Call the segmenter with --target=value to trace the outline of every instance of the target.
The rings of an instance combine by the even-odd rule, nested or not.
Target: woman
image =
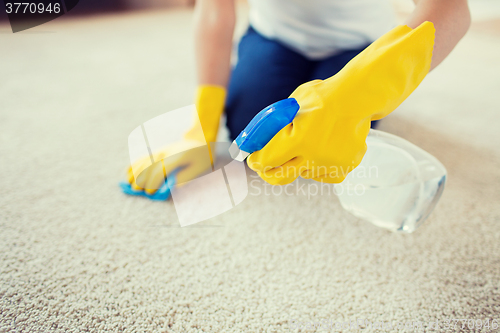
[[[282,130],[262,150],[251,155],[247,163],[265,180],[272,184],[287,184],[299,176],[331,183],[341,182],[349,171],[360,163],[366,149],[365,141],[371,122],[389,114],[416,88],[428,72],[440,64],[465,34],[470,24],[470,14],[466,0],[419,0],[405,25],[396,27],[391,4],[384,0],[250,0],[250,26],[239,44],[237,65],[231,70],[230,64],[233,34],[235,25],[235,0],[198,0],[196,4],[196,25],[195,34],[198,84],[196,105],[203,132],[194,128],[185,135],[186,154],[173,162],[165,161],[146,168],[147,164],[139,163],[129,170],[129,181],[136,190],[144,189],[148,193],[154,193],[169,173],[178,168],[183,168],[176,176],[178,184],[195,178],[202,170],[199,163],[200,155],[187,152],[188,148],[216,140],[220,117],[225,111],[231,139],[235,137],[261,109],[272,103],[290,96],[296,98],[300,106],[299,113],[293,123]],[[345,172],[327,174],[319,170],[331,170],[332,166]],[[155,158],[159,160],[168,155],[168,147]]]

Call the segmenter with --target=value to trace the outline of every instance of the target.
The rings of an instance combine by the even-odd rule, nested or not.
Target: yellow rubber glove
[[[219,125],[220,118],[223,112],[226,94],[226,90],[223,86],[202,85],[197,90],[195,103],[198,115],[203,131],[195,124],[184,136],[184,140],[168,146],[157,152],[153,152],[153,160],[158,162],[151,165],[151,159],[148,155],[135,163],[128,170],[127,174],[129,182],[134,190],[143,190],[149,194],[155,193],[164,183],[165,178],[175,169],[181,168],[176,177],[177,184],[191,180],[197,177],[207,170],[211,170],[213,163],[212,152],[206,147],[212,142],[216,141]],[[140,175],[135,179],[133,170]]]
[[[413,30],[407,26],[399,26],[382,36],[349,62],[342,70],[332,77],[325,80],[315,80],[299,86],[290,96],[296,99],[300,106],[300,110],[292,123],[284,128],[261,150],[251,154],[247,160],[249,167],[258,173],[261,178],[273,185],[282,185],[292,182],[299,176],[329,183],[339,183],[360,163],[366,151],[366,138],[369,132],[371,121],[383,118],[399,106],[421,82],[429,71],[432,57],[435,30],[432,23],[425,22]]]

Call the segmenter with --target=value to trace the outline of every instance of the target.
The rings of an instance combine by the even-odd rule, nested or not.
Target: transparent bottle
[[[396,232],[410,233],[417,229],[425,220],[435,207],[443,191],[447,176],[446,169],[435,157],[411,143],[399,137],[378,130],[371,130],[366,140],[367,151],[360,165],[350,173],[342,183],[335,185],[335,191],[344,209],[356,216],[372,223],[377,226]]]

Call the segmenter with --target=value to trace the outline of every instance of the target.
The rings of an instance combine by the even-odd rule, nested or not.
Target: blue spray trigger
[[[245,157],[249,154],[262,149],[278,132],[293,121],[300,107],[296,100],[293,98],[288,98],[270,105],[259,112],[250,122],[246,127],[238,136],[234,142],[240,150],[247,153]]]

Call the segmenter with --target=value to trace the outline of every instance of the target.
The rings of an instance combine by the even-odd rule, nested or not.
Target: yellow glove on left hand
[[[195,102],[198,116],[202,129],[196,124],[190,129],[186,133],[183,140],[167,146],[159,151],[153,153],[153,164],[151,164],[151,159],[148,155],[133,164],[128,170],[127,174],[128,180],[134,190],[143,190],[149,194],[153,194],[163,185],[166,178],[173,170],[180,169],[176,176],[176,184],[183,183],[192,180],[211,168],[213,164],[213,155],[209,148],[210,143],[216,141],[219,125],[219,121],[224,109],[226,91],[224,87],[219,86],[203,85],[198,88]]]
[[[261,150],[251,154],[247,160],[249,167],[256,171],[262,179],[273,185],[283,185],[291,182],[299,176],[329,183],[339,183],[360,163],[366,150],[365,141],[369,131],[371,120],[377,120],[387,115],[403,102],[420,83],[429,71],[431,62],[434,42],[434,27],[432,23],[426,22],[413,30],[407,26],[398,26],[377,40],[349,62],[339,73],[324,81],[316,80],[301,85],[289,96],[296,99],[301,107],[293,123],[284,128]]]

